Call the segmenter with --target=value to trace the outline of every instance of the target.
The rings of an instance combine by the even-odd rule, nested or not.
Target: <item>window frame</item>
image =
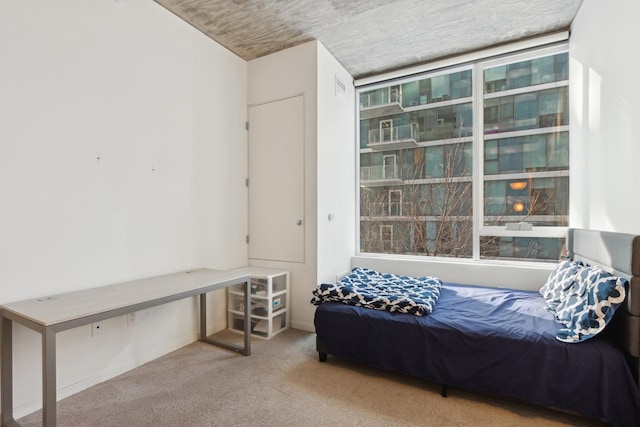
[[[497,56],[475,59],[471,62],[464,62],[435,70],[426,70],[416,74],[410,74],[356,87],[356,130],[355,134],[357,190],[355,219],[356,223],[356,255],[397,258],[427,259],[433,261],[440,259],[449,262],[469,262],[490,264],[521,265],[533,265],[540,266],[551,264],[551,261],[513,259],[482,259],[480,252],[480,242],[483,237],[521,237],[564,238],[569,227],[574,207],[573,194],[569,193],[567,220],[568,226],[535,226],[530,230],[508,230],[506,226],[490,226],[484,224],[484,191],[485,187],[484,162],[485,137],[484,130],[484,100],[523,92],[528,93],[535,92],[535,86],[529,86],[521,92],[517,89],[509,90],[506,95],[502,92],[492,93],[485,97],[484,88],[484,70],[490,68],[529,60],[569,52],[568,39],[548,45],[532,47],[514,52],[505,52]],[[472,142],[472,168],[471,179],[473,184],[472,191],[472,256],[466,258],[400,254],[387,254],[361,251],[360,190],[363,187],[360,182],[360,156],[365,153],[374,152],[371,148],[360,148],[360,94],[385,87],[400,86],[405,83],[447,75],[468,70],[472,71],[472,96],[453,100],[453,104],[463,104],[471,102],[473,122],[473,137],[463,137],[460,142]],[[569,87],[569,75],[566,81],[541,84],[542,88]],[[427,142],[426,146],[442,143],[441,139]],[[569,131],[569,124],[562,126],[555,126],[556,130],[560,127]],[[572,174],[570,165],[567,175],[571,181]],[[569,132],[569,150],[573,148]],[[404,110],[412,111],[411,105]],[[505,132],[499,136],[504,137],[509,133]],[[488,140],[498,138],[494,136]]]

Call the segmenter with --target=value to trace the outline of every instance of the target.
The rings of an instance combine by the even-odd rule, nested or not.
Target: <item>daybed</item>
[[[556,336],[562,327],[539,292],[443,283],[438,300],[430,314],[420,316],[361,307],[335,302],[321,302],[316,309],[315,324],[320,361],[327,361],[327,354],[379,368],[408,374],[444,385],[442,393],[446,397],[447,385],[492,393],[539,405],[571,411],[618,426],[640,426],[640,394],[638,390],[638,359],[640,350],[640,236],[618,233],[570,229],[567,238],[567,248],[570,259],[594,265],[626,279],[626,298],[604,330],[595,337],[576,343],[561,342]]]

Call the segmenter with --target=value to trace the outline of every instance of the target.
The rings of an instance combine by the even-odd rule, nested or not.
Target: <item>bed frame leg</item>
[[[327,352],[317,335],[316,336],[316,350],[318,351],[319,359],[320,362],[325,362],[327,359]]]
[[[445,398],[448,396],[448,389],[446,384],[442,384],[441,387],[441,396]]]

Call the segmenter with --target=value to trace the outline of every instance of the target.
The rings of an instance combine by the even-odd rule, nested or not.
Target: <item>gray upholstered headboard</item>
[[[571,259],[583,261],[590,264],[599,266],[603,269],[629,280],[629,287],[624,306],[619,309],[611,326],[619,342],[633,358],[640,358],[640,236],[631,234],[579,229],[569,229],[567,240],[567,247],[568,255]]]

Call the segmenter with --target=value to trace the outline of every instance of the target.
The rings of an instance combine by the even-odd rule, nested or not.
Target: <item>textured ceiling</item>
[[[262,0],[154,0],[245,60],[249,60],[312,40],[317,38],[355,78],[359,78],[432,60],[543,34],[568,29],[583,0]]]

